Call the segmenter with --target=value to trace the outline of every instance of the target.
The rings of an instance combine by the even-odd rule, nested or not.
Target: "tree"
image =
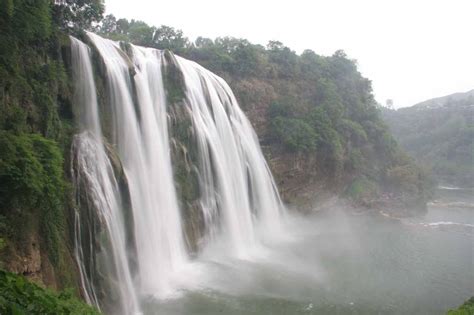
[[[278,41],[270,41],[267,45],[267,51],[269,56],[269,60],[273,65],[273,66],[276,71],[277,76],[284,78],[290,78],[295,76],[299,74],[298,57],[295,52],[292,51],[282,43]]]
[[[116,33],[117,31],[117,21],[114,15],[110,14],[103,19],[101,24],[100,31],[102,33]]]
[[[53,16],[55,23],[63,29],[68,30],[66,29],[92,30],[102,19],[105,10],[103,0],[62,0],[60,1],[55,1],[55,4],[53,8]]]
[[[0,24],[2,36],[7,34],[5,33],[10,33],[14,34],[15,39],[24,43],[33,40],[42,40],[46,38],[50,35],[52,29],[51,25],[50,2],[46,0],[30,1],[24,1],[18,0],[14,1],[10,0],[4,0],[0,2],[1,7],[0,12]],[[2,44],[9,44],[2,41]]]
[[[123,18],[118,20],[117,19],[116,25],[117,23],[116,30],[119,34],[127,34],[130,26],[130,24],[128,20]]]
[[[312,151],[316,148],[319,138],[312,127],[304,121],[300,119],[288,118],[282,117],[280,116],[275,118],[272,122],[272,126],[273,130],[287,148],[293,151]]]
[[[157,29],[153,37],[153,43],[154,47],[161,49],[167,49],[179,53],[189,46],[189,40],[183,36],[183,32],[181,30],[177,30],[172,27],[163,25]]]
[[[200,36],[195,40],[195,47],[198,48],[202,49],[203,48],[212,47],[214,44],[213,40],[209,38],[205,38]]]
[[[246,41],[238,45],[232,55],[235,61],[235,71],[237,75],[242,76],[260,76],[263,72],[261,53],[255,45],[252,45]]]
[[[274,51],[280,51],[286,48],[282,42],[278,41],[269,41],[267,45],[267,50]]]
[[[145,46],[153,46],[153,38],[155,31],[155,27],[148,26],[145,22],[136,20],[131,20],[128,26],[127,31],[129,40],[133,43],[138,45]]]

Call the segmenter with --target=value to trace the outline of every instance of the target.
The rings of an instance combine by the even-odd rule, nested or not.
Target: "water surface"
[[[147,299],[145,312],[149,314],[207,314],[428,314],[443,314],[449,309],[457,306],[474,294],[474,215],[472,191],[442,190],[438,195],[436,202],[429,205],[427,213],[418,217],[399,220],[367,213],[361,214],[333,205],[309,217],[291,219],[288,228],[291,232],[289,237],[276,240],[269,240],[266,245],[256,249],[249,259],[239,260],[219,256],[219,247],[207,250],[189,269],[183,271],[181,280],[183,289],[177,295],[164,300]]]

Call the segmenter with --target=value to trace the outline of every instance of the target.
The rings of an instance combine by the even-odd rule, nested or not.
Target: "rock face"
[[[41,284],[49,287],[58,288],[59,284],[56,278],[55,271],[49,259],[47,251],[44,242],[39,233],[40,227],[37,220],[34,220],[35,215],[34,213],[23,218],[24,225],[19,232],[21,235],[17,237],[16,242],[9,242],[8,246],[2,251],[3,268],[11,272],[24,275],[29,279]]]
[[[290,99],[285,106],[297,111],[307,102],[316,102],[307,95],[309,89],[306,81],[299,82],[300,86],[291,80],[278,78],[242,78],[219,72],[228,82],[256,132],[265,156],[283,200],[287,205],[304,211],[312,208],[315,203],[323,201],[335,195],[348,197],[354,205],[369,208],[390,204],[390,208],[398,209],[400,205],[404,210],[393,210],[397,212],[410,212],[406,210],[426,203],[426,174],[403,152],[399,148],[381,121],[377,109],[370,104],[357,110],[348,105],[346,111],[352,110],[356,113],[346,113],[346,119],[330,111],[337,111],[337,106],[329,105],[328,113],[335,115],[333,125],[338,134],[331,141],[332,148],[328,149],[327,144],[321,144],[312,150],[302,150],[289,148],[282,135],[277,133],[274,123],[273,112],[282,99],[286,102],[287,94],[301,99]],[[316,117],[316,123],[323,127],[326,123]],[[321,127],[321,135],[326,138],[328,133]],[[355,116],[365,114],[369,116],[360,119]],[[290,124],[290,119],[282,124]],[[292,113],[285,113],[291,117]]]
[[[184,83],[184,79],[173,54],[166,50],[164,57],[166,61],[166,66],[163,72],[164,83],[166,91],[169,131],[171,139],[171,157],[174,176],[174,180],[178,198],[183,215],[185,240],[189,253],[196,253],[200,247],[200,241],[204,236],[204,219],[199,199],[200,195],[197,170],[198,160],[197,144],[195,140],[192,122],[192,118],[186,108],[184,101],[185,96]]]
[[[23,246],[17,249],[12,251],[11,254],[13,259],[9,261],[7,265],[6,264],[7,269],[14,273],[26,275],[30,277],[35,279],[42,280],[41,273],[42,260],[40,248],[39,243],[39,238],[36,232],[31,234],[27,235],[23,241]]]
[[[286,152],[282,152],[281,148],[269,146],[264,146],[263,149],[281,195],[282,199],[291,206],[298,207],[303,210],[309,207],[315,202],[319,200],[324,199],[329,196],[329,191],[332,189],[331,182],[327,180],[323,170],[319,164],[316,156],[305,156],[301,154],[295,154]]]
[[[276,100],[277,96],[273,86],[261,81],[244,80],[236,81],[230,80],[230,84],[238,100],[241,107],[245,112],[258,136],[262,150],[273,175],[283,201],[290,207],[294,207],[304,211],[309,209],[315,202],[329,198],[334,193],[340,190],[324,165],[326,158],[323,154],[306,154],[299,152],[289,152],[277,141],[271,133],[271,128],[268,116],[268,110],[271,103]]]

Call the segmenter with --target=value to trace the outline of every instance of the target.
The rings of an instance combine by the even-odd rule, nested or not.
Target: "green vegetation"
[[[144,21],[121,19],[117,20],[115,16],[111,15],[107,15],[103,20],[98,30],[99,34],[110,38],[114,40],[128,41],[138,45],[157,48],[160,49],[168,49],[174,52],[179,53],[183,52],[189,44],[188,39],[184,37],[182,31],[173,28],[168,26],[162,26],[159,28],[147,25]]]
[[[66,184],[63,178],[63,160],[62,155],[56,143],[36,134],[23,134],[17,135],[7,131],[0,131],[0,146],[2,150],[0,154],[0,208],[3,216],[16,224],[4,228],[1,234],[7,240],[15,240],[22,235],[21,231],[25,228],[24,222],[15,219],[25,213],[37,213],[41,221],[41,232],[53,264],[57,265],[59,261],[59,246],[64,230],[65,217],[64,208],[64,192]]]
[[[72,197],[67,177],[70,142],[74,133],[73,112],[71,101],[72,89],[68,77],[68,52],[69,39],[64,31],[68,32],[90,27],[92,22],[100,20],[103,10],[102,0],[67,0],[58,5],[49,0],[0,0],[0,214],[0,264],[5,268],[29,275],[47,285],[78,288],[72,260],[69,218]]]
[[[370,205],[371,200],[374,200],[379,192],[378,191],[376,183],[370,180],[365,177],[358,177],[353,180],[346,192],[348,196],[366,205]]]
[[[100,314],[97,310],[74,297],[70,292],[66,291],[59,294],[47,289],[44,289],[20,276],[0,270],[0,313],[5,314],[59,314],[75,314],[79,315],[86,314]]]
[[[315,150],[319,141],[319,136],[311,126],[311,125],[303,120],[302,120],[280,116],[274,118],[271,123],[276,135],[288,149],[295,151],[311,151]]]
[[[472,91],[429,100],[412,107],[397,110],[383,109],[383,116],[395,136],[402,146],[422,163],[431,167],[436,178],[442,183],[468,187],[472,187],[474,183],[474,125],[473,121],[474,113],[474,89]]]
[[[471,297],[471,298],[461,305],[458,309],[454,310],[449,310],[447,313],[447,315],[474,315],[474,297]]]
[[[76,32],[84,30],[93,30],[93,25],[102,20],[105,9],[103,0],[68,0],[66,1],[62,1],[57,4],[52,6],[52,17],[55,25],[65,31]],[[48,3],[53,1],[42,1]]]

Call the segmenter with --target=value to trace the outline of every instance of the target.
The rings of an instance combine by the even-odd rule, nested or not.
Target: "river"
[[[359,213],[330,204],[310,216],[288,219],[289,237],[270,241],[256,250],[250,259],[239,260],[219,256],[219,248],[208,249],[193,265],[189,270],[184,270],[177,282],[183,282],[182,290],[166,299],[157,300],[150,298],[146,301],[145,314],[196,314],[431,314],[445,314],[448,309],[455,308],[474,293],[474,213],[472,191],[441,189],[438,193],[436,200],[428,205],[428,211],[422,216],[398,220],[375,213]]]

